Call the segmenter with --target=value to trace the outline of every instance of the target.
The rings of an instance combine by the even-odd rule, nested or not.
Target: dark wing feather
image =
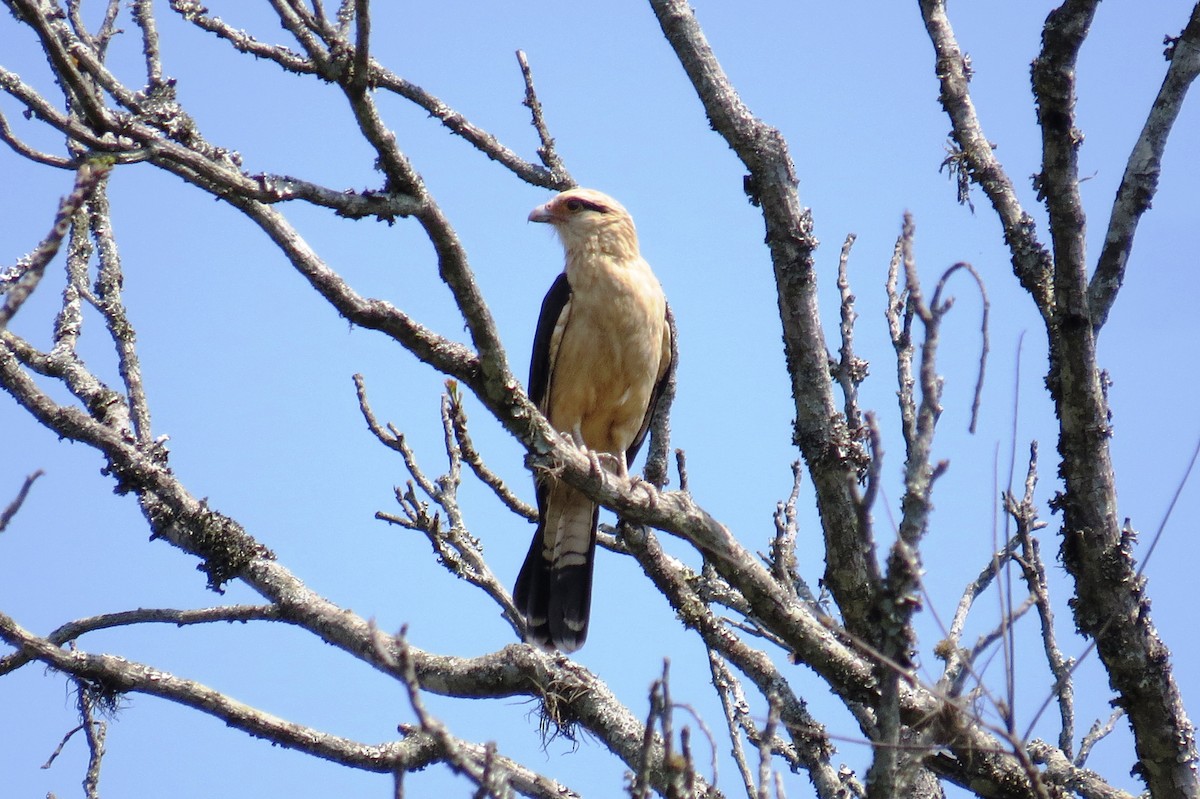
[[[550,561],[544,556],[544,528],[549,489],[546,481],[534,479],[539,516],[538,526],[514,587],[513,596],[515,604],[525,617],[529,642],[544,648],[551,646],[553,639],[549,618],[551,600],[554,584]],[[549,385],[552,368],[551,345],[555,329],[571,297],[571,288],[564,271],[555,280],[544,298],[535,332],[531,356],[528,389],[531,400],[544,413],[547,409]]]
[[[531,357],[528,390],[531,400],[541,409],[545,411],[551,370],[551,358],[550,347],[556,325],[571,296],[571,288],[564,271],[556,279],[545,296],[542,305],[535,333]]]
[[[653,389],[641,427],[626,452],[626,464],[631,466],[648,433],[650,425],[667,386],[675,373],[677,352],[671,313],[669,307],[666,312],[667,326],[670,336],[670,357],[667,367]]]

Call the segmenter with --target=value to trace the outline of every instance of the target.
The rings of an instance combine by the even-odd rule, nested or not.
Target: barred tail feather
[[[514,588],[514,601],[525,617],[527,629],[526,641],[542,648],[573,652],[582,646],[587,635],[590,606],[598,507],[583,495],[563,483],[548,481],[551,485],[539,486],[540,523]]]

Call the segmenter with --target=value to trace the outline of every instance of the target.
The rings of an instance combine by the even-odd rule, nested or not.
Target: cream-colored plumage
[[[530,214],[529,220],[553,224],[567,252],[565,270],[544,301],[531,364],[530,395],[555,428],[591,451],[609,454],[623,472],[645,436],[671,357],[670,331],[666,321],[666,300],[658,281],[639,252],[636,230],[629,214],[614,199],[593,190],[575,189],[562,193]],[[538,477],[539,527],[514,590],[514,600],[527,619],[527,641],[570,652],[582,645],[587,633],[597,508],[587,497],[553,476]]]

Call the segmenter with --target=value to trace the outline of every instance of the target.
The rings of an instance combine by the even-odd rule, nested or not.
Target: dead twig
[[[0,514],[0,532],[4,531],[23,505],[35,481],[44,475],[44,470],[38,469],[26,477],[16,496],[5,508]]]

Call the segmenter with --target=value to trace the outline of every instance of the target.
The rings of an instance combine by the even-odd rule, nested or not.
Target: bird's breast
[[[656,383],[662,355],[665,300],[660,284],[643,262],[629,266],[589,264],[589,268],[567,268],[572,290],[569,315],[553,359],[548,414],[555,428],[568,433],[580,432],[588,448],[613,453],[624,453],[639,432]]]

